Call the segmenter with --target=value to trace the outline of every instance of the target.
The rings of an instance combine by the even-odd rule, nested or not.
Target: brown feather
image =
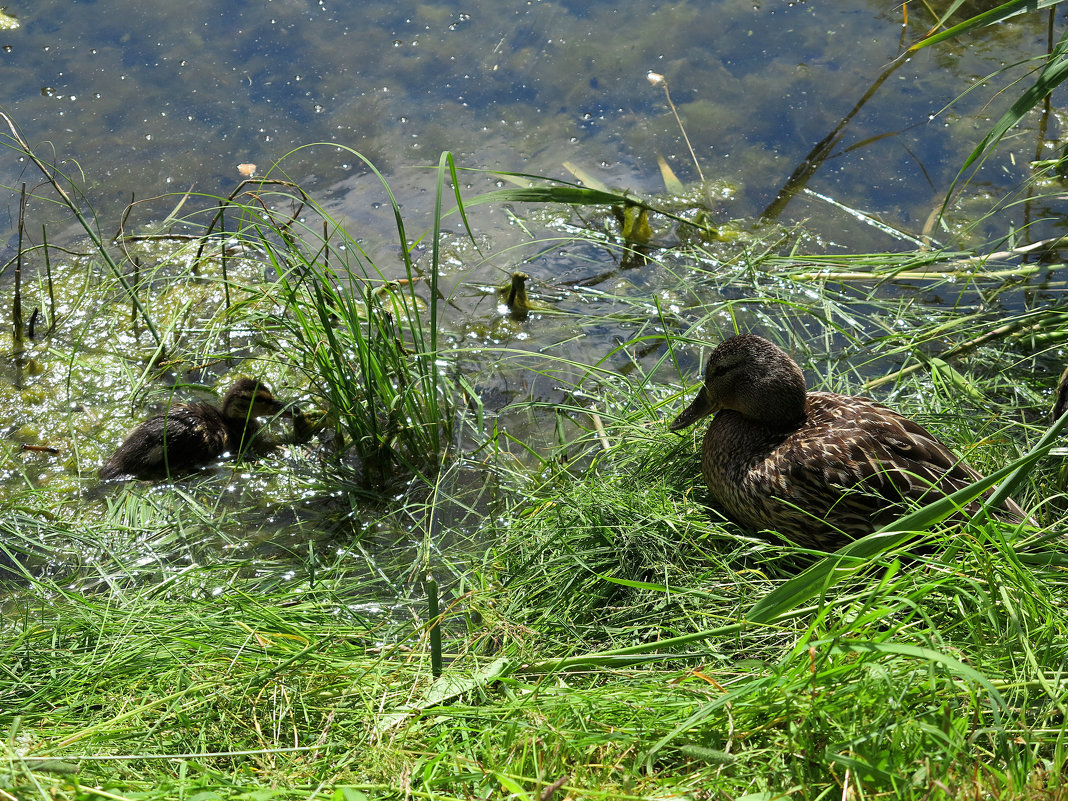
[[[251,442],[260,426],[255,418],[282,411],[283,405],[275,399],[265,385],[248,378],[238,380],[227,393],[220,408],[204,403],[173,405],[164,413],[153,416],[134,429],[101,468],[98,475],[104,480],[126,475],[142,478],[155,478],[190,469],[213,460],[227,452],[239,452]]]
[[[715,502],[726,514],[745,527],[773,530],[801,545],[828,549],[869,533],[898,516],[907,502],[928,503],[982,478],[921,425],[869,399],[824,392],[806,393],[802,371],[779,347],[757,336],[744,335],[726,340],[708,359],[705,383],[693,404],[672,423],[673,431],[714,413],[703,442],[702,473]],[[1010,500],[1002,507],[1009,516],[1025,520],[1025,512]]]

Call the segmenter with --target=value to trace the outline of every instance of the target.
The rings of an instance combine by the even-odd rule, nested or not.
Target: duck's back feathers
[[[981,477],[923,427],[888,408],[867,399],[820,392],[808,393],[805,418],[792,429],[773,433],[730,410],[722,411],[712,420],[704,441],[702,471],[716,502],[736,521],[751,528],[775,530],[799,544],[822,548],[840,545],[844,540],[865,535],[899,515],[905,501],[927,503],[970,484]],[[1023,519],[1023,511],[1009,501],[1007,511]]]
[[[841,396],[830,393],[810,393],[810,399],[828,395],[829,401],[816,401],[831,405],[838,419],[855,420],[854,428],[859,434],[854,437],[850,452],[854,454],[868,446],[876,457],[867,459],[861,469],[863,486],[877,488],[880,495],[891,501],[906,500],[921,503],[927,503],[961,489],[983,478],[982,474],[972,468],[932,434],[916,422],[882,405],[865,398]],[[1019,522],[1027,519],[1027,513],[1011,499],[1006,499],[1000,508],[1006,518]],[[967,508],[974,513],[977,507],[973,504]]]
[[[205,402],[171,407],[168,413],[155,415],[136,427],[101,468],[100,477],[105,479],[128,475],[145,478],[159,476],[188,469],[212,460],[230,449],[233,438],[231,427],[218,409]]]
[[[892,503],[906,499],[921,500],[934,488],[941,494],[952,492],[978,479],[980,475],[962,462],[939,440],[917,423],[882,405],[865,398],[815,392],[809,394],[804,435],[794,442],[798,457],[811,456],[822,451],[822,460],[846,477],[845,487],[860,484]]]
[[[156,478],[193,468],[211,461],[228,451],[237,453],[248,445],[259,430],[258,417],[275,413],[285,414],[284,406],[273,397],[267,387],[250,378],[236,381],[224,398],[220,409],[208,403],[175,404],[164,413],[153,416],[135,428],[101,468],[99,474],[104,480],[128,475],[140,478]]]

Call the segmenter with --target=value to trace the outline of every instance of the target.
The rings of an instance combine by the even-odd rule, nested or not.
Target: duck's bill
[[[274,410],[274,413],[279,416],[285,418],[291,418],[295,415],[300,415],[301,411],[298,405],[294,402],[287,403],[277,402],[277,406]]]
[[[671,431],[677,431],[689,426],[712,413],[716,410],[703,386],[693,401],[685,410],[676,417],[669,427]]]

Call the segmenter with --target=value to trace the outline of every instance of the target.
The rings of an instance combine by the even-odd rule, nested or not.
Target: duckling
[[[702,447],[702,474],[718,507],[737,523],[756,530],[772,530],[803,547],[834,549],[895,519],[905,501],[931,502],[982,478],[941,442],[917,423],[869,399],[826,392],[808,392],[802,370],[782,349],[758,335],[740,335],[727,339],[714,350],[707,361],[704,384],[693,401],[669,426],[676,432],[713,413]],[[1002,507],[1008,515],[1023,521],[1027,515],[1010,499]]]
[[[282,412],[285,406],[275,399],[266,385],[249,378],[241,378],[227,391],[220,408],[204,402],[171,406],[165,413],[153,416],[135,428],[99,470],[100,479],[109,479],[125,475],[141,478],[161,477],[209,462],[225,452],[239,452],[249,444],[259,429],[258,417]]]

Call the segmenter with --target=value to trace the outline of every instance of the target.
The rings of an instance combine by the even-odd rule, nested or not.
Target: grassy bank
[[[627,441],[579,478],[556,477],[493,524],[480,559],[445,591],[442,624],[446,670],[441,679],[432,677],[423,576],[413,577],[409,598],[382,606],[391,589],[367,578],[355,546],[286,574],[233,563],[154,566],[98,559],[96,581],[22,577],[7,605],[0,685],[6,731],[0,790],[13,798],[726,798],[823,797],[890,793],[895,797],[1060,797],[1064,760],[1065,555],[1019,548],[1019,534],[1003,524],[937,526],[923,542],[859,560],[863,567],[839,580],[825,576],[807,600],[753,623],[753,606],[804,575],[818,575],[821,558],[714,521],[693,483],[695,459],[689,443],[667,445],[645,428],[607,429]],[[91,535],[104,540],[107,528],[94,525]]]
[[[175,392],[252,367],[318,410],[313,430],[253,464],[227,464],[175,482],[100,489],[74,435],[59,487],[4,450],[13,477],[0,520],[3,611],[0,645],[0,798],[320,798],[529,799],[1062,797],[1067,629],[1062,485],[1049,414],[1067,318],[1025,283],[1040,271],[1011,249],[988,255],[926,251],[829,257],[806,256],[804,234],[774,228],[714,230],[705,217],[600,190],[553,186],[495,193],[474,203],[567,201],[600,216],[580,232],[533,214],[523,223],[553,231],[532,239],[531,252],[572,248],[599,271],[579,281],[543,281],[521,309],[497,289],[442,284],[443,248],[468,247],[473,235],[442,233],[454,170],[442,160],[434,230],[413,241],[393,200],[399,257],[391,272],[369,257],[358,240],[291,186],[266,185],[181,218],[198,232],[145,275],[134,258],[95,261],[78,302],[104,297],[86,319],[60,309],[54,335],[30,347],[43,385],[80,387],[62,398],[66,426],[89,428],[87,387],[123,362],[123,383]],[[912,511],[891,528],[828,556],[737,528],[711,511],[699,474],[696,438],[666,432],[705,346],[738,329],[757,330],[785,344],[805,368],[813,388],[872,393],[922,422],[1033,511],[1033,523],[948,519],[945,504]],[[117,307],[142,322],[133,349],[112,348],[99,365],[81,367],[85,341],[105,352]],[[594,359],[566,348],[597,329]],[[179,284],[185,302],[160,304],[158,286]],[[24,401],[34,382],[20,381],[10,391]],[[479,292],[496,306],[477,320]],[[124,239],[127,257],[146,240]]]
[[[999,522],[934,524],[918,543],[875,548],[827,573],[828,560],[715,520],[698,485],[696,445],[625,409],[624,393],[606,403],[600,430],[571,445],[583,467],[513,475],[518,495],[464,547],[418,560],[404,586],[386,581],[367,538],[308,552],[283,570],[205,550],[200,563],[146,563],[136,550],[103,549],[76,575],[23,575],[9,582],[0,687],[6,731],[0,790],[12,798],[694,798],[857,797],[1061,797],[1064,746],[1067,559],[1061,547],[1026,547],[1026,533]],[[154,542],[211,517],[211,511],[186,503],[162,517],[133,510],[79,530],[28,514],[17,522],[38,541]],[[1047,459],[1016,492],[1039,512],[1040,533],[1061,533],[1056,471]],[[444,676],[432,674],[424,570],[443,582]],[[983,463],[1009,464],[1041,427],[1019,423],[976,445]],[[965,410],[936,402],[926,413],[959,446]]]

